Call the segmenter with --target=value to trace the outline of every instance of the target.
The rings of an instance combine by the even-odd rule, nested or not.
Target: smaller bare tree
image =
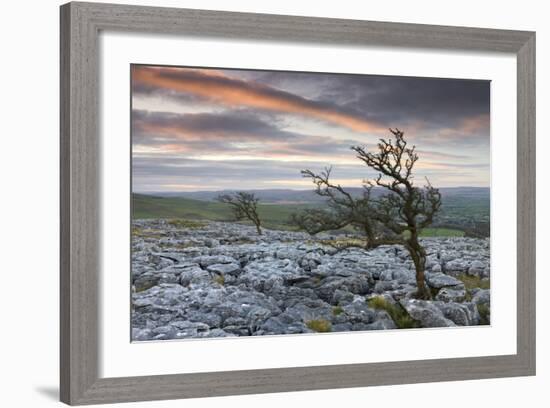
[[[258,212],[257,207],[259,200],[254,194],[240,191],[230,194],[222,194],[217,197],[217,200],[223,203],[230,205],[236,220],[242,220],[246,218],[251,221],[256,227],[258,235],[262,235],[261,222]]]

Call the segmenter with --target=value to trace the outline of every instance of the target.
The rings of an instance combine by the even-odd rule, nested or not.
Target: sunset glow
[[[305,168],[319,170],[329,165],[333,167],[333,176],[343,185],[360,186],[362,180],[375,176],[354,155],[350,147],[357,144],[373,150],[380,137],[389,138],[388,127],[397,127],[404,131],[408,141],[416,145],[420,156],[415,175],[421,184],[426,176],[435,186],[489,186],[490,86],[489,81],[265,71],[159,67],[132,65],[132,126],[133,192],[185,191],[235,189],[307,189],[311,184],[301,178],[300,171]]]

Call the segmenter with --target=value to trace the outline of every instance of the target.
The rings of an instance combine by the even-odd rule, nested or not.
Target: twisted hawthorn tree
[[[383,245],[401,245],[408,251],[415,266],[417,289],[416,298],[431,299],[431,294],[425,283],[426,251],[419,241],[420,232],[431,224],[441,205],[441,196],[438,190],[426,179],[427,184],[421,188],[413,184],[413,170],[418,157],[414,146],[409,147],[404,137],[404,132],[397,129],[390,129],[396,141],[381,139],[376,152],[369,152],[364,147],[355,146],[351,148],[365,165],[379,173],[374,181],[363,181],[363,190],[361,195],[353,195],[341,186],[330,181],[331,167],[317,174],[310,170],[303,170],[301,175],[311,179],[315,186],[315,193],[327,199],[328,208],[312,210],[293,215],[292,220],[299,227],[312,234],[324,231],[339,229],[349,225],[362,232],[365,238],[363,242],[346,244],[341,248],[360,247],[368,250]],[[383,188],[385,193],[374,196],[373,191],[374,185]]]
[[[251,221],[256,227],[258,235],[262,235],[261,222],[257,209],[257,205],[260,200],[253,193],[241,192],[236,192],[231,194],[222,194],[217,197],[217,200],[223,203],[230,205],[236,220],[242,220],[246,218]]]

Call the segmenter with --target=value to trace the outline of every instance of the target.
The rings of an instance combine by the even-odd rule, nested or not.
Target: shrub
[[[313,319],[315,320],[310,320],[306,322],[306,326],[310,329],[316,332],[331,332],[332,328],[331,324],[328,320],[322,319]]]
[[[457,276],[457,280],[458,279],[463,282],[467,290],[468,289],[478,288],[485,289],[490,289],[490,280],[483,280],[479,277],[477,276],[473,276],[466,274],[461,274]]]
[[[398,328],[402,329],[409,328],[419,328],[419,323],[415,320],[407,313],[405,309],[398,304],[393,305],[387,301],[383,296],[377,296],[369,299],[368,304],[371,308],[381,310],[385,310],[390,316]]]
[[[343,308],[341,306],[337,306],[332,309],[333,316],[337,316],[343,313]]]
[[[225,279],[223,275],[216,275],[213,279],[214,282],[219,284],[223,286],[225,283]]]
[[[384,297],[380,296],[378,296],[371,298],[368,302],[368,304],[371,308],[376,309],[381,309],[385,310],[389,307],[391,306]]]

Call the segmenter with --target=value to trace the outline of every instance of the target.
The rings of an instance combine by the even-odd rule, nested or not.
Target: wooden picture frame
[[[61,164],[61,307],[60,381],[62,402],[73,405],[292,391],[534,375],[535,371],[535,33],[531,32],[303,17],[88,3],[77,2],[61,6]],[[280,41],[360,46],[370,45],[514,53],[517,57],[517,334],[517,353],[513,355],[288,368],[117,378],[100,378],[98,374],[99,280],[99,172],[100,154],[98,142],[99,83],[98,38],[102,30],[252,40]]]

